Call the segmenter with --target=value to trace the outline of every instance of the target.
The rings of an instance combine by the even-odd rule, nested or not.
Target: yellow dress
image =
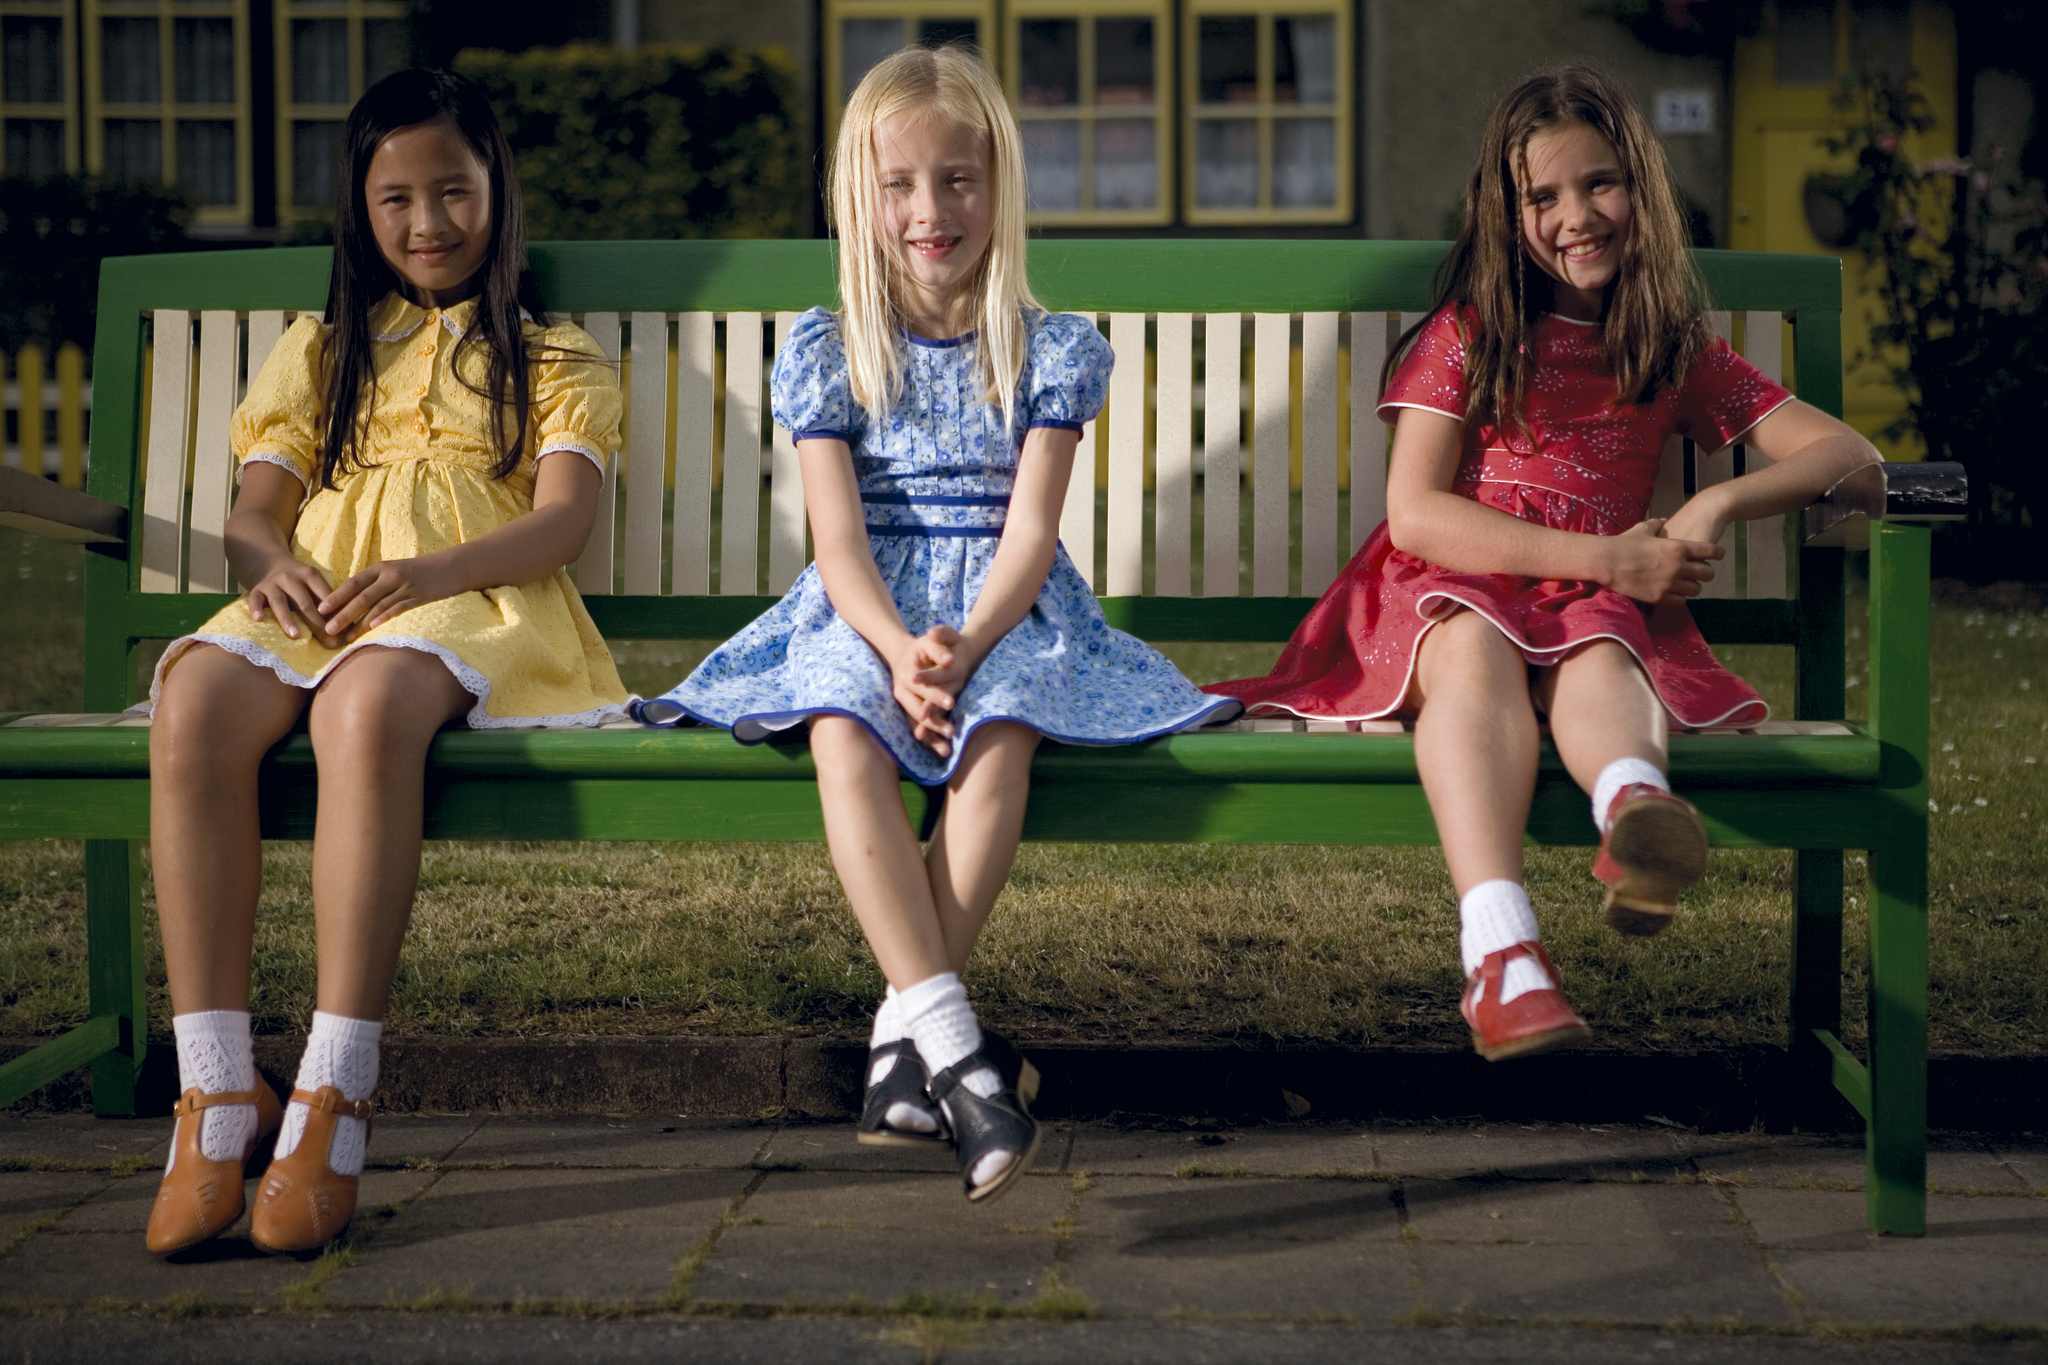
[[[494,479],[488,399],[463,383],[483,388],[489,355],[481,346],[457,347],[477,308],[474,301],[426,311],[393,292],[371,311],[376,398],[358,468],[329,489],[317,488],[319,352],[325,326],[310,316],[300,316],[264,364],[234,416],[231,437],[238,470],[258,461],[286,467],[310,488],[294,529],[291,552],[336,584],[381,559],[416,557],[482,536],[532,509],[537,460],[552,452],[572,452],[604,469],[618,451],[622,404],[616,378],[591,336],[571,324],[524,326],[527,344],[599,357],[595,362],[543,358],[533,362],[528,434],[521,461],[505,479]],[[313,689],[348,654],[369,646],[412,648],[436,655],[476,699],[466,721],[474,728],[591,725],[622,718],[629,693],[565,569],[536,582],[473,591],[411,609],[336,649],[285,635],[272,618],[253,622],[244,599],[167,648],[151,685],[151,702],[158,700],[165,671],[193,644],[208,642],[270,669],[287,684]]]

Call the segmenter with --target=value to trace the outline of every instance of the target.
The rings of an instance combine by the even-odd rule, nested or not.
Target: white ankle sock
[[[909,1036],[903,1025],[902,997],[890,986],[876,1013],[870,1041],[870,1051],[904,1039]],[[890,1127],[907,1131],[928,1133],[937,1132],[937,1124],[927,1107],[903,1101],[892,1103],[883,1119]],[[865,1083],[871,1087],[882,1080],[901,1059],[897,1053],[874,1061]]]
[[[947,972],[919,983],[898,994],[907,1033],[913,1038],[929,1072],[934,1076],[975,1052],[981,1044],[981,1032],[957,974]],[[971,1174],[976,1186],[988,1183],[1020,1157],[1019,1153],[998,1150],[983,1157]],[[964,1076],[961,1083],[973,1093],[986,1099],[1002,1089],[1001,1079],[992,1068],[980,1067]]]
[[[181,1091],[196,1088],[206,1094],[249,1092],[257,1085],[251,1033],[251,1017],[248,1011],[214,1010],[173,1016]],[[255,1105],[222,1105],[201,1111],[200,1151],[210,1161],[226,1161],[245,1157],[257,1133],[258,1115]],[[173,1141],[166,1171],[175,1163],[177,1144]]]
[[[1530,901],[1524,886],[1508,880],[1493,880],[1471,887],[1460,900],[1461,936],[1461,956],[1465,977],[1469,979],[1488,955],[1519,943],[1539,941],[1539,934]]]
[[[316,1011],[295,1084],[296,1089],[311,1092],[328,1085],[340,1089],[344,1098],[352,1101],[368,1099],[377,1087],[382,1021],[364,1020]],[[367,1124],[351,1116],[338,1119],[329,1150],[329,1167],[338,1175],[359,1175],[365,1165]],[[297,1102],[287,1106],[275,1153],[279,1159],[291,1154],[302,1137],[311,1109]]]
[[[1604,834],[1608,828],[1608,811],[1619,792],[1628,785],[1643,784],[1665,791],[1670,791],[1668,779],[1654,764],[1640,758],[1622,758],[1609,763],[1601,771],[1596,780],[1591,797],[1592,816],[1597,828]]]

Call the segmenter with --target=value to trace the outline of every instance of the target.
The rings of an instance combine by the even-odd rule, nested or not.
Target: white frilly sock
[[[1665,773],[1648,761],[1636,757],[1613,760],[1603,768],[1597,778],[1591,796],[1592,817],[1596,826],[1604,835],[1608,828],[1608,812],[1615,798],[1625,786],[1637,784],[1648,785],[1667,792],[1671,789]]]
[[[172,1020],[176,1044],[181,1092],[195,1088],[206,1094],[249,1092],[256,1087],[250,1015],[247,1011],[217,1010],[175,1015]],[[255,1104],[214,1106],[201,1112],[200,1151],[210,1161],[236,1160],[245,1157],[257,1134],[258,1116]],[[173,1141],[166,1171],[176,1162],[177,1143]]]
[[[368,1099],[374,1093],[379,1076],[382,1021],[364,1020],[316,1011],[295,1084],[296,1089],[312,1092],[323,1086],[335,1086],[351,1101]],[[366,1164],[367,1124],[351,1116],[338,1119],[329,1150],[329,1166],[337,1176],[359,1175]],[[311,1110],[304,1104],[293,1102],[287,1106],[276,1149],[278,1159],[290,1155],[302,1137]]]
[[[876,1013],[870,1041],[870,1052],[910,1036],[903,1025],[901,998],[893,987],[889,987]],[[884,1120],[891,1127],[905,1131],[929,1133],[937,1132],[937,1123],[928,1108],[900,1100],[889,1107]],[[874,1060],[866,1084],[872,1086],[887,1076],[900,1059],[896,1053]]]
[[[914,1040],[928,1070],[934,1077],[975,1052],[981,1046],[982,1034],[957,974],[944,973],[913,985],[898,995],[906,1030]],[[1020,1157],[1020,1153],[997,1151],[984,1156],[971,1174],[976,1186],[988,1183]],[[961,1083],[973,1093],[986,1099],[1002,1089],[1001,1079],[992,1068],[983,1067],[966,1074]]]

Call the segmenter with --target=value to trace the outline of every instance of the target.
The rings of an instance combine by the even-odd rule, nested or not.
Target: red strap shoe
[[[1590,1038],[1591,1028],[1571,1008],[1558,987],[1558,977],[1541,944],[1530,940],[1489,954],[1470,978],[1460,1009],[1471,1030],[1475,1049],[1490,1062],[1580,1044]],[[1501,1002],[1502,983],[1508,964],[1518,959],[1530,959],[1551,984],[1546,988],[1527,990],[1505,1003]]]
[[[1608,886],[1602,905],[1604,922],[1621,933],[1651,937],[1663,931],[1674,919],[1680,894],[1698,880],[1706,869],[1707,837],[1695,806],[1671,793],[1645,784],[1623,786],[1610,805],[1607,826],[1593,870],[1596,877]]]

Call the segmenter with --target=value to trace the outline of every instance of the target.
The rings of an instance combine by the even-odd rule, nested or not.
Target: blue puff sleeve
[[[1049,313],[1040,318],[1029,339],[1025,415],[1028,428],[1049,427],[1078,431],[1104,408],[1108,381],[1116,359],[1110,346],[1089,320],[1079,315]]]
[[[866,424],[866,414],[852,399],[847,359],[835,316],[820,306],[801,314],[775,359],[770,385],[773,422],[792,433],[792,439],[831,437],[854,444]]]

